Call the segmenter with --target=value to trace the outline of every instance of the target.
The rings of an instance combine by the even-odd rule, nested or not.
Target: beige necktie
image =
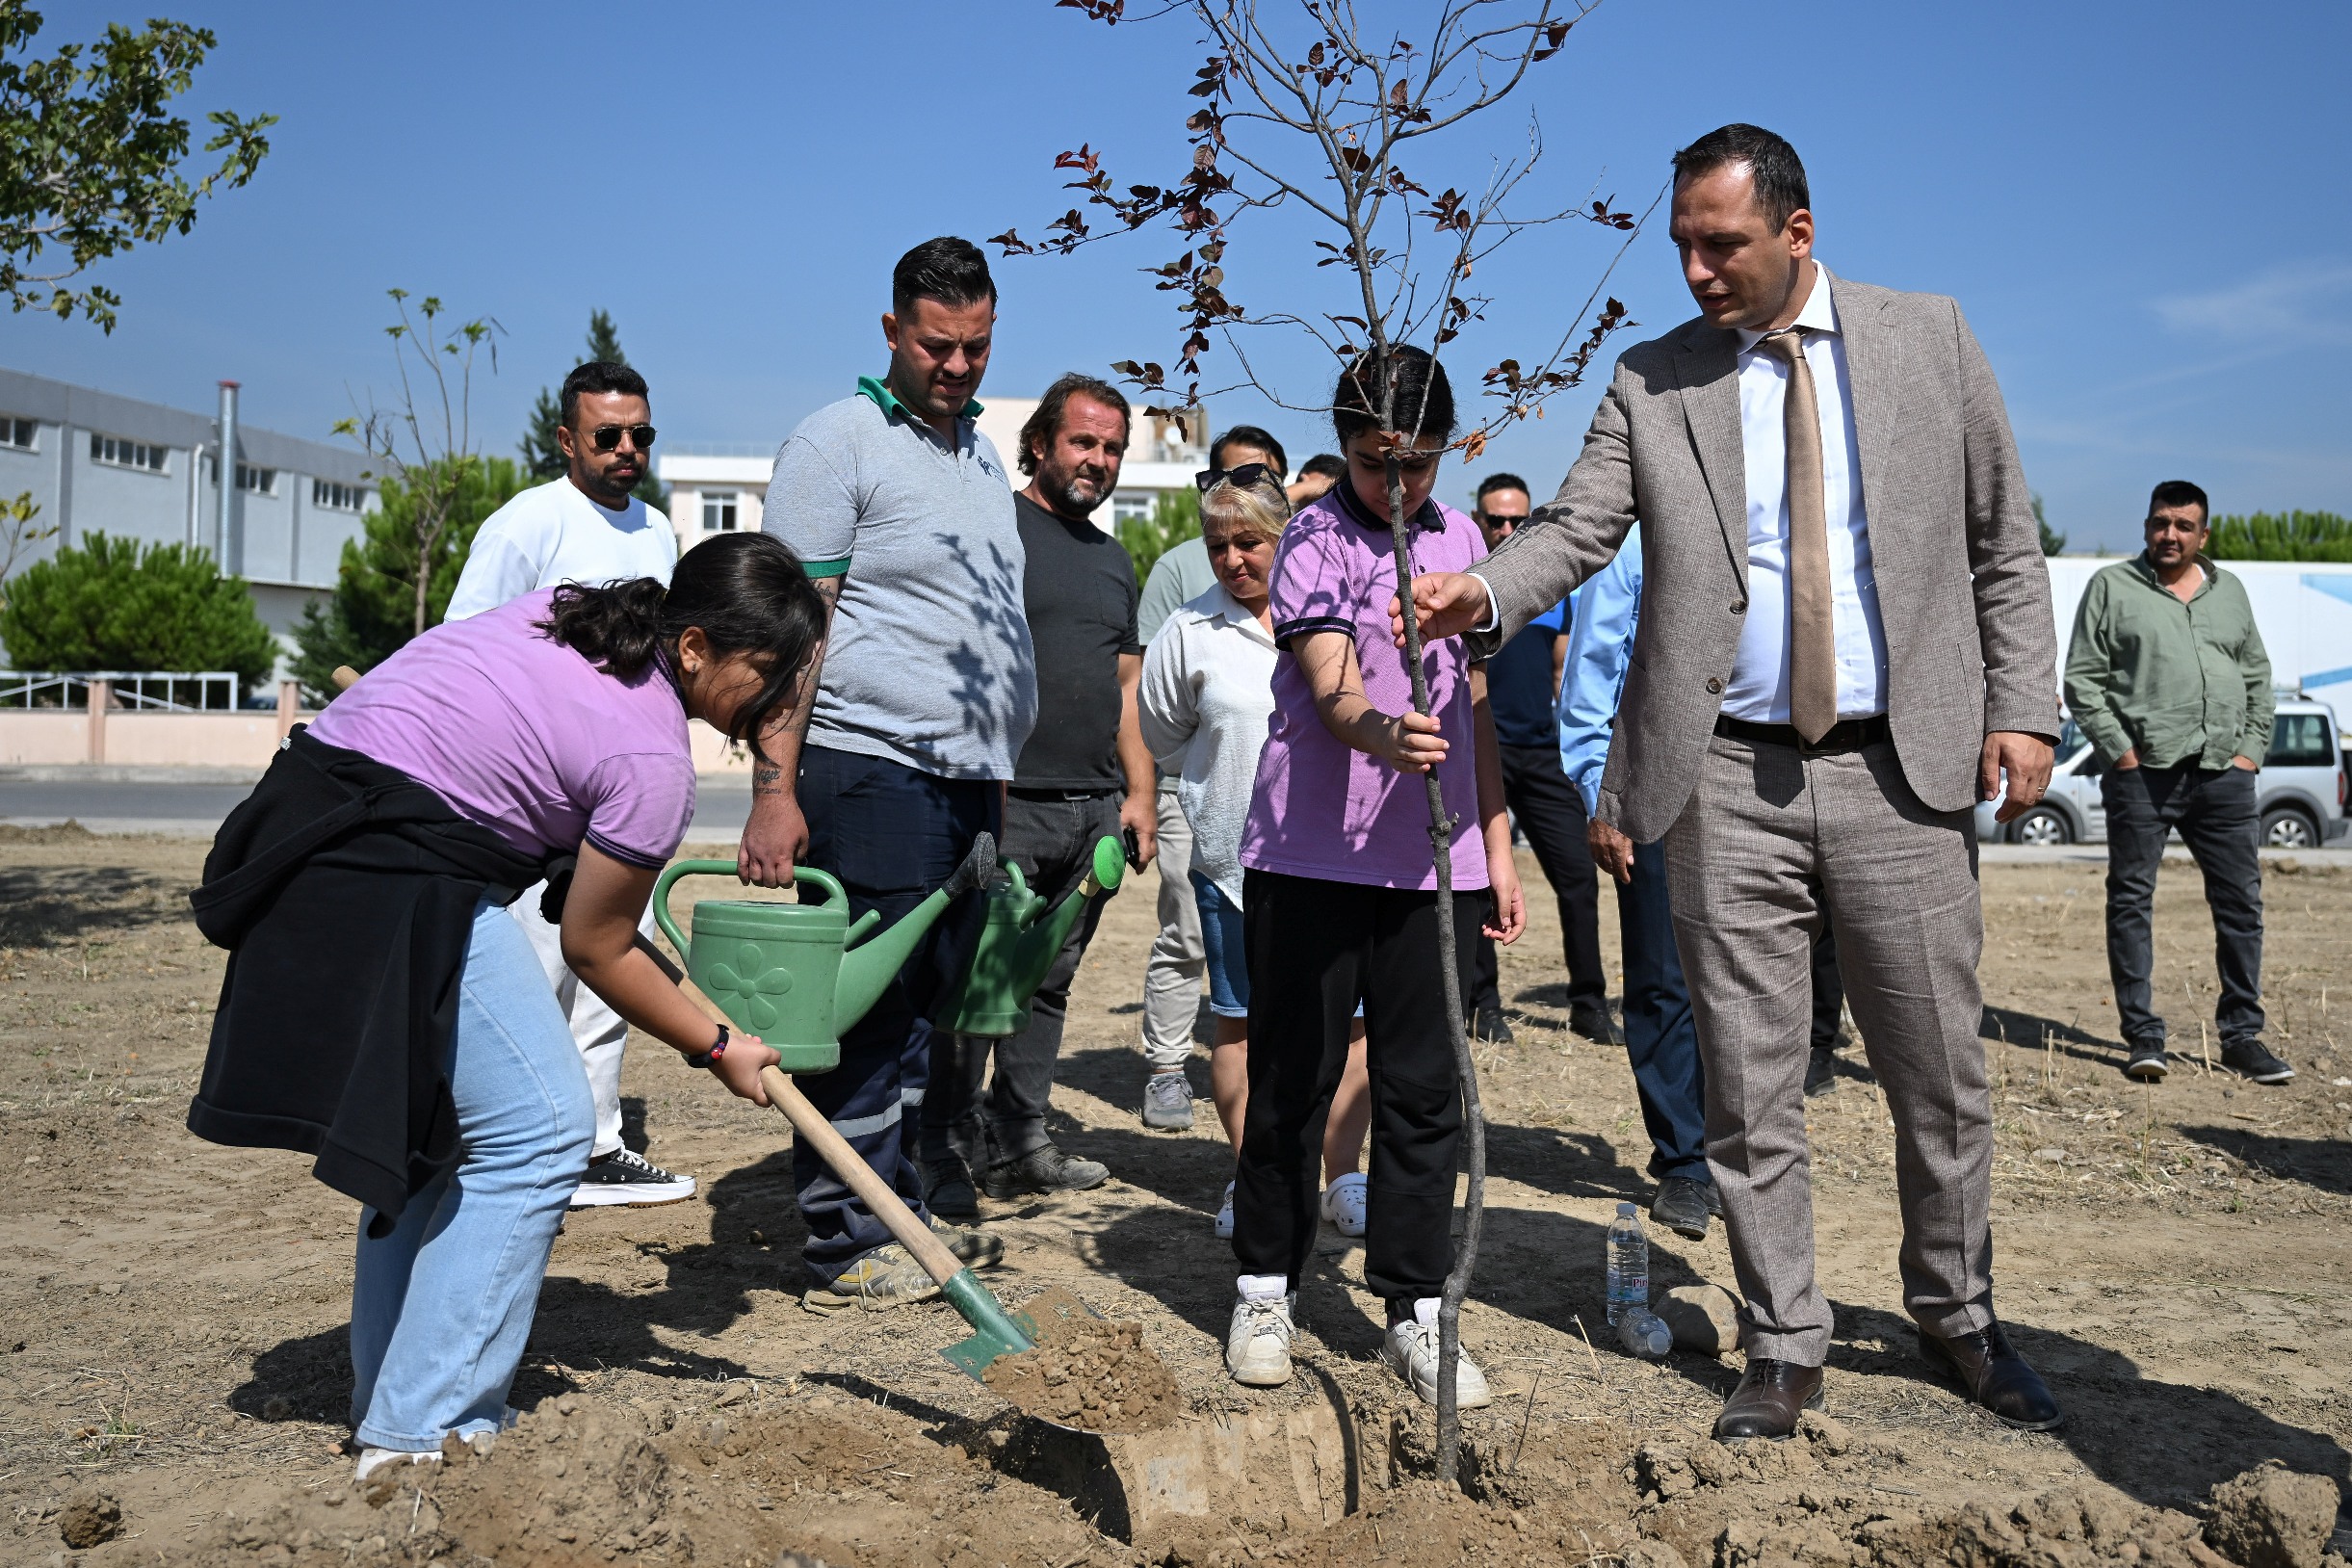
[[[1790,367],[1784,408],[1790,530],[1787,552],[1788,592],[1790,610],[1790,680],[1791,723],[1805,742],[1817,742],[1837,720],[1837,677],[1820,426],[1815,381],[1803,351],[1803,328],[1791,327],[1768,334],[1762,343]]]

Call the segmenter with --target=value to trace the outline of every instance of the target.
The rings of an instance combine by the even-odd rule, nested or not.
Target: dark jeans
[[[1286,1275],[1298,1286],[1317,1234],[1324,1124],[1345,1065],[1355,1006],[1365,1006],[1372,1111],[1366,1288],[1385,1300],[1436,1295],[1452,1265],[1450,1223],[1462,1113],[1440,976],[1435,967],[1437,895],[1432,891],[1396,890],[1247,870],[1242,890],[1250,981],[1248,1099],[1236,1179],[1234,1250],[1242,1273]],[[1466,975],[1487,898],[1483,891],[1454,894],[1456,961]]]
[[[921,1116],[921,1150],[926,1161],[960,1154],[976,1170],[990,1161],[1016,1160],[1048,1143],[1045,1117],[1066,1022],[1070,986],[1109,898],[1097,894],[1064,943],[1032,1000],[1030,1024],[1019,1033],[999,1040],[937,1032],[933,1035],[930,1089]],[[1098,840],[1120,835],[1118,793],[1077,798],[1046,798],[1015,793],[1007,799],[1001,856],[1019,865],[1030,889],[1056,903],[1087,875]],[[996,1067],[985,1095],[986,1139],[981,1136],[982,1085],[992,1055]]]
[[[1581,794],[1562,771],[1557,747],[1499,747],[1505,799],[1555,894],[1561,926],[1569,1006],[1606,1003],[1607,984],[1599,940],[1597,873],[1586,843],[1586,818]],[[1492,939],[1478,936],[1473,982],[1464,1000],[1471,1012],[1500,1007],[1498,956]]]
[[[994,782],[943,779],[887,760],[810,745],[802,754],[797,796],[811,834],[803,863],[837,875],[847,891],[852,918],[878,909],[885,925],[893,924],[946,880],[969,851],[976,834],[996,828],[998,787]],[[925,936],[872,1009],[841,1034],[841,1062],[830,1072],[797,1077],[805,1097],[920,1215],[925,1213],[914,1160],[914,1125],[904,1111],[923,1103],[928,1079],[931,1033],[927,1020],[956,979],[985,909],[979,893],[957,900]],[[804,1256],[812,1280],[826,1284],[867,1252],[890,1241],[889,1234],[806,1144],[795,1140],[793,1176],[809,1235]]]
[[[1655,1151],[1647,1168],[1654,1178],[1684,1177],[1711,1183],[1705,1149],[1704,1077],[1689,997],[1674,935],[1662,844],[1635,845],[1632,881],[1616,888],[1625,973],[1624,1033],[1643,1118]]]
[[[2101,780],[2108,832],[2109,870],[2106,884],[2106,934],[2111,981],[2125,1039],[2131,1046],[2164,1044],[2167,1026],[2153,1005],[2152,902],[2167,833],[2177,828],[2199,867],[2215,929],[2216,960],[2222,988],[2215,1020],[2223,1043],[2255,1040],[2266,1024],[2261,1001],[2262,921],[2256,774],[2233,766],[2211,771],[2191,767],[2153,769],[2109,770]]]
[[[1813,1016],[1810,1046],[1815,1050],[1834,1049],[1838,1042],[1844,999],[1835,942],[1830,922],[1824,919],[1812,952]]]

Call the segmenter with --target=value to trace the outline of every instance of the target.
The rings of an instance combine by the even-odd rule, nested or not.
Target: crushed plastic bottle
[[[1610,1326],[1617,1326],[1629,1310],[1647,1311],[1649,1300],[1648,1243],[1633,1202],[1621,1202],[1607,1237],[1607,1317]]]
[[[1627,1310],[1618,1322],[1618,1336],[1621,1346],[1632,1354],[1647,1360],[1662,1360],[1672,1348],[1673,1339],[1670,1326],[1645,1306]]]

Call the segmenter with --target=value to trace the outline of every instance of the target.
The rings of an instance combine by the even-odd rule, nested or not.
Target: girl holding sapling
[[[1433,715],[1413,712],[1410,674],[1391,638],[1389,605],[1401,590],[1392,539],[1386,466],[1393,452],[1401,470],[1411,572],[1466,571],[1485,554],[1474,520],[1430,496],[1456,421],[1444,369],[1423,350],[1399,347],[1361,357],[1341,376],[1332,412],[1348,476],[1289,523],[1274,562],[1269,596],[1274,643],[1273,708],[1241,847],[1249,983],[1248,1097],[1236,1188],[1234,1247],[1241,1270],[1225,1357],[1236,1381],[1265,1387],[1288,1380],[1293,1301],[1315,1237],[1323,1124],[1346,1059],[1352,1011],[1364,1004],[1372,1115],[1365,1281],[1387,1304],[1382,1357],[1424,1400],[1436,1400],[1437,1302],[1453,1260],[1450,1227],[1462,1112],[1438,963],[1471,967],[1477,930],[1509,944],[1526,925],[1482,675],[1455,639],[1430,642],[1422,652]],[[1456,953],[1437,954],[1437,892],[1424,775],[1435,771],[1453,828],[1450,844]],[[1457,1363],[1456,1400],[1465,1409],[1491,1402],[1484,1377],[1466,1355]],[[1394,431],[1376,414],[1385,394],[1393,394]]]

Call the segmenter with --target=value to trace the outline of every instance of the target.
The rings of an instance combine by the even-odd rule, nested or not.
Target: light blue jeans
[[[528,939],[504,908],[485,902],[476,908],[459,992],[457,1023],[446,1060],[462,1151],[456,1170],[413,1196],[388,1236],[367,1237],[376,1211],[362,1209],[353,1296],[353,1423],[362,1445],[413,1451],[438,1449],[446,1436],[497,1430],[527,1341],[549,1255],[568,1202],[588,1163],[595,1126],[592,1098],[579,1051]]]

